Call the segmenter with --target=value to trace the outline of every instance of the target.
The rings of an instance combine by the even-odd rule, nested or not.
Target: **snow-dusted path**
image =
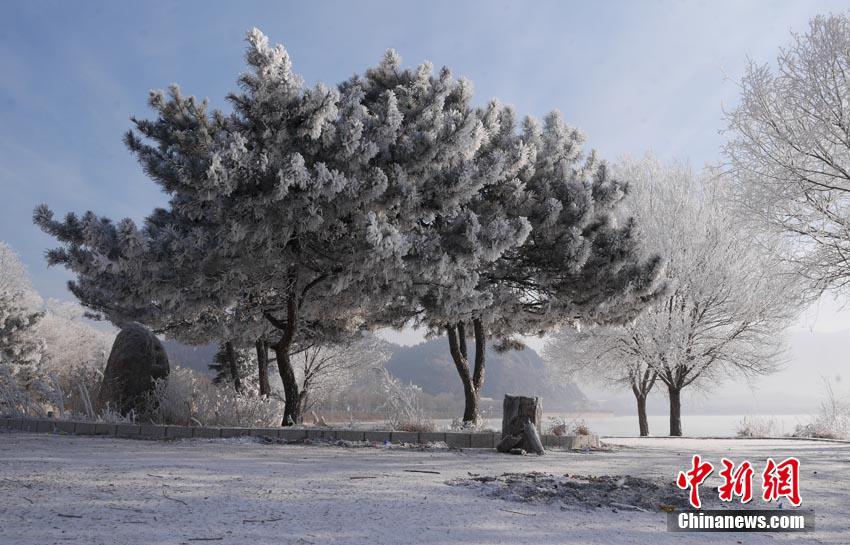
[[[782,441],[627,439],[610,441],[622,445],[612,452],[580,453],[554,452],[544,457],[515,457],[480,451],[431,451],[267,445],[232,440],[160,442],[34,434],[0,431],[0,541],[3,545],[94,544],[265,544],[526,543],[543,544],[820,543],[849,544],[850,536],[850,445],[820,442]],[[476,491],[444,484],[449,478],[466,476],[468,472],[492,474],[514,471],[607,475],[624,474],[672,477],[688,464],[691,453],[699,452],[718,464],[721,454],[738,461],[747,457],[759,467],[767,456],[801,458],[804,507],[816,509],[817,531],[810,534],[668,534],[663,513],[560,510],[558,506],[507,502],[478,495]],[[409,472],[405,470],[435,471],[440,473]]]

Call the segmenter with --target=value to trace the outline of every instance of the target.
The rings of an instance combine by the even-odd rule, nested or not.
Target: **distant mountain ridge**
[[[506,394],[542,396],[545,411],[588,409],[590,403],[578,387],[572,383],[554,384],[548,380],[543,360],[536,351],[530,348],[500,353],[490,348],[486,355],[485,380],[481,395],[499,400]],[[393,353],[386,365],[387,370],[400,380],[418,385],[428,394],[437,395],[442,394],[463,395],[462,386],[455,366],[450,355],[447,338],[442,337],[408,347],[393,345]]]
[[[485,380],[482,395],[500,401],[505,394],[541,396],[545,411],[591,410],[591,403],[577,385],[569,383],[553,384],[547,378],[543,361],[537,352],[530,348],[498,354],[492,347],[487,353],[487,364],[485,370]],[[431,395],[447,394],[462,400],[463,390],[456,369],[450,355],[447,339],[442,337],[411,346],[389,345],[392,355],[386,365],[387,371],[404,382],[412,382]],[[171,340],[163,341],[171,366],[178,365],[208,375],[212,374],[208,367],[218,349],[216,344],[194,347]]]
[[[169,339],[162,342],[168,356],[169,362],[172,367],[178,365],[184,368],[188,368],[210,376],[215,374],[207,367],[213,360],[218,348],[217,344],[210,344],[198,346],[192,346],[184,344],[174,340]]]

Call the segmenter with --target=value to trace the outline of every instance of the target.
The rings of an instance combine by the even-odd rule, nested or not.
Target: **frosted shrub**
[[[149,411],[140,419],[158,424],[189,425],[258,427],[279,425],[283,412],[283,404],[274,399],[252,395],[241,395],[229,386],[217,386],[206,377],[190,369],[175,367],[167,379],[158,379],[150,396]]]
[[[53,373],[50,377],[50,383],[53,389],[53,404],[59,415],[90,420],[97,419],[95,406],[103,374],[99,367],[92,365],[77,365],[59,374]]]
[[[825,399],[821,404],[820,413],[814,417],[810,423],[803,425],[798,425],[793,434],[798,437],[808,437],[838,439],[846,439],[850,437],[850,403],[837,397],[829,381],[825,381]]]
[[[464,421],[455,417],[449,427],[451,431],[468,432],[479,432],[490,431],[485,420],[479,412],[474,420],[470,421]]]
[[[94,407],[103,373],[93,366],[82,365],[71,368],[62,373],[52,373],[35,377],[26,388],[12,373],[11,366],[0,360],[0,413],[16,416],[45,417],[49,411],[53,411],[56,417],[61,419],[96,420],[107,422],[125,422],[134,420],[134,416],[124,417],[107,407],[99,415]]]
[[[545,433],[558,436],[575,435],[589,435],[590,431],[584,420],[576,418],[571,419],[564,417],[548,417],[548,425],[544,428]]]
[[[770,417],[746,416],[737,424],[737,437],[742,438],[761,438],[776,437],[778,435],[778,428],[776,420]]]
[[[45,412],[43,408],[36,398],[35,394],[36,393],[23,387],[12,373],[11,366],[0,357],[0,414],[12,416],[43,416]]]
[[[435,429],[434,423],[426,415],[419,402],[419,395],[422,389],[413,384],[406,385],[393,376],[384,368],[375,370],[378,377],[378,388],[384,400],[381,408],[385,416],[385,420],[388,427],[393,430],[404,431],[429,432]]]
[[[591,433],[589,429],[584,420],[579,420],[573,427],[572,431],[574,435],[590,435]]]

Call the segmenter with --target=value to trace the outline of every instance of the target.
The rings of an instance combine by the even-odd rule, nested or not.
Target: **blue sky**
[[[139,220],[165,200],[120,142],[132,115],[147,116],[147,91],[177,82],[186,93],[209,98],[213,106],[225,107],[224,97],[243,68],[244,32],[255,25],[290,51],[296,70],[310,82],[334,83],[377,62],[385,48],[394,47],[410,65],[428,59],[474,81],[478,102],[496,97],[515,106],[520,113],[539,116],[556,107],[588,136],[589,144],[609,158],[651,150],[665,158],[688,159],[695,166],[719,159],[723,105],[735,104],[737,80],[748,57],[759,62],[772,61],[792,30],[804,31],[811,15],[846,9],[846,1],[748,1],[468,2],[452,1],[404,2],[169,2],[21,1],[0,2],[0,237],[16,249],[31,272],[37,289],[46,297],[68,298],[63,269],[46,269],[42,252],[53,243],[31,224],[33,206],[45,201],[58,213],[90,210],[116,218],[129,217]],[[828,302],[818,320],[836,315]]]

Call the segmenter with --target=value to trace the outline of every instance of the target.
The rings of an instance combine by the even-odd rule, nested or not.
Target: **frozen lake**
[[[682,415],[682,426],[684,435],[698,437],[718,437],[735,436],[740,422],[747,416],[762,419],[771,418],[775,423],[777,435],[781,435],[793,432],[796,426],[810,420],[810,415]],[[601,436],[630,437],[638,435],[638,421],[636,415],[600,416],[595,416],[582,417],[589,429]],[[665,415],[650,415],[648,418],[651,435],[660,436],[668,435],[669,430],[669,417]]]

